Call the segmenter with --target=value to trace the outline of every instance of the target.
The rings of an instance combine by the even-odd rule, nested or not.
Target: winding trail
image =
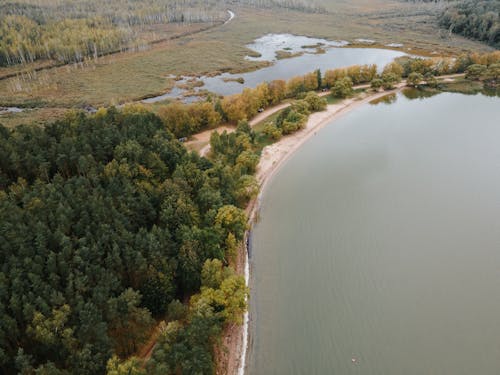
[[[223,25],[225,25],[232,21],[235,17],[235,13],[233,11],[229,10],[227,10],[227,11],[229,15],[229,19],[226,20]]]
[[[231,133],[235,131],[235,127],[223,126],[216,128],[207,130],[196,134],[192,136],[193,140],[186,142],[186,146],[193,146],[201,144],[208,143],[201,148],[199,152],[201,156],[207,156],[210,150],[210,145],[209,143],[211,134],[215,131],[220,134],[224,131]],[[249,125],[253,127],[274,114],[290,106],[292,103],[287,102],[285,103],[281,103],[272,107],[267,108],[262,112],[258,114],[253,118],[249,121]],[[355,89],[361,89],[370,87],[370,85],[365,84],[352,87]],[[321,92],[317,94],[322,97],[326,96],[330,94],[329,92]]]

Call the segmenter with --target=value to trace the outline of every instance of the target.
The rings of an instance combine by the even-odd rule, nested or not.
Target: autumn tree
[[[304,97],[304,101],[308,104],[308,109],[313,112],[322,111],[326,109],[327,103],[326,99],[320,97],[314,92],[310,92]]]
[[[466,76],[464,76],[468,79],[474,80],[478,80],[485,74],[487,70],[487,66],[479,64],[473,64],[466,68]]]

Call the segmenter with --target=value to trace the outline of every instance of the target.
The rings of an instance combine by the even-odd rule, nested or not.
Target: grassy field
[[[236,18],[229,24],[196,34],[156,44],[144,51],[121,53],[103,57],[97,61],[86,64],[72,65],[44,70],[31,74],[0,80],[0,106],[25,105],[35,104],[40,107],[51,108],[80,108],[88,104],[96,106],[108,106],[136,100],[154,94],[162,93],[172,88],[175,82],[169,75],[189,75],[212,74],[227,71],[237,72],[255,69],[263,65],[259,62],[248,61],[243,58],[250,51],[244,46],[265,33],[291,33],[332,39],[353,41],[358,38],[375,39],[380,46],[389,43],[403,43],[405,50],[416,53],[449,55],[471,50],[488,50],[487,46],[458,37],[445,37],[438,28],[434,16],[438,11],[435,5],[419,5],[391,0],[356,0],[352,1],[336,0],[322,0],[327,12],[323,14],[307,13],[281,9],[260,9],[244,7],[235,8]],[[47,110],[31,112],[30,120],[41,122],[47,117]],[[0,117],[0,122],[8,125],[19,123],[17,116]]]

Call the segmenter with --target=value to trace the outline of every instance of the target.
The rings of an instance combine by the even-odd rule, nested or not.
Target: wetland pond
[[[225,73],[221,75],[213,77],[202,77],[204,84],[202,89],[222,95],[229,95],[238,93],[248,87],[252,88],[263,82],[270,81],[277,79],[287,80],[295,76],[303,75],[311,72],[316,69],[320,69],[323,74],[326,70],[355,65],[375,64],[381,69],[396,58],[406,55],[402,52],[382,49],[370,48],[345,48],[332,48],[326,49],[324,53],[316,54],[312,54],[306,53],[297,57],[283,59],[276,61],[273,65],[251,72],[239,74],[235,74]],[[239,78],[243,78],[244,82],[243,84],[233,81],[231,81]]]
[[[198,79],[204,84],[194,89],[195,93],[204,90],[220,95],[229,95],[239,93],[245,88],[253,88],[261,83],[278,79],[285,80],[312,72],[316,69],[320,69],[324,74],[325,70],[356,65],[375,64],[381,69],[396,58],[406,55],[401,51],[372,48],[338,48],[349,44],[343,41],[331,41],[324,39],[313,38],[288,34],[268,34],[246,46],[257,53],[258,57],[246,56],[248,60],[267,61],[273,62],[270,66],[250,72],[235,74],[226,73],[212,77],[203,76]],[[181,98],[185,91],[177,86],[187,83],[191,78],[183,77],[169,93],[142,100],[147,103],[152,103],[167,99]],[[294,57],[278,59],[276,54],[280,51],[292,54]],[[181,99],[186,102],[196,100],[197,96],[189,96]]]
[[[250,343],[246,374],[322,374],[419,375],[423,374],[498,375],[500,365],[500,97],[442,93],[432,97],[411,100],[402,94],[385,102],[361,107],[345,115],[320,131],[289,159],[268,184],[263,194],[259,221],[253,229],[251,256]]]

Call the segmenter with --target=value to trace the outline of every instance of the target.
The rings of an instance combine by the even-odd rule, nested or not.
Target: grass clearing
[[[343,99],[335,97],[330,94],[331,95],[328,95],[324,98],[327,100],[327,104],[332,105],[332,104],[336,104],[340,103]]]
[[[54,121],[62,118],[69,112],[73,109],[63,108],[36,108],[34,109],[28,109],[22,112],[16,113],[9,113],[0,115],[0,124],[4,125],[5,127],[9,128],[24,124],[29,125],[34,124],[32,125],[42,126],[49,121]]]

